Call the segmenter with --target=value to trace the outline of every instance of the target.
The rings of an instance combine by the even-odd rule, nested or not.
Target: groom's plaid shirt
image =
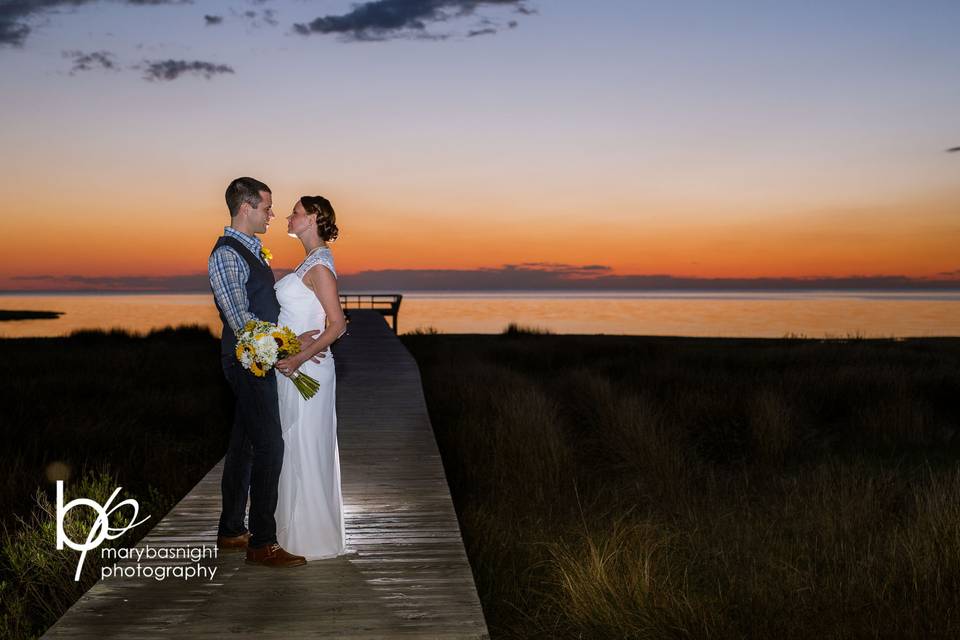
[[[239,333],[248,321],[257,318],[250,311],[245,285],[249,277],[250,268],[245,260],[230,246],[220,246],[211,255],[208,262],[208,270],[211,287],[214,295],[234,333]],[[224,227],[224,235],[235,239],[244,245],[258,259],[262,261],[261,250],[262,243],[258,238],[244,234],[230,227]]]

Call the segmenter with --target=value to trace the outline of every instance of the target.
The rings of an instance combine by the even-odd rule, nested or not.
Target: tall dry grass
[[[410,336],[403,338],[420,363],[430,411],[489,627],[496,638],[793,638],[960,637],[960,366],[960,340],[717,340],[525,335],[514,333],[501,336]]]

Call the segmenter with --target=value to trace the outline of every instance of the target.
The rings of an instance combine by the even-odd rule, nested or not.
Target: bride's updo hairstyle
[[[336,218],[334,210],[329,200],[321,196],[301,196],[300,201],[307,214],[315,214],[319,237],[326,242],[334,241],[337,239],[339,232],[336,222]]]

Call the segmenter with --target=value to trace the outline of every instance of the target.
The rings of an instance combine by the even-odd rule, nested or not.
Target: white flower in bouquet
[[[237,336],[236,357],[243,367],[258,377],[264,377],[279,359],[294,355],[300,351],[300,343],[295,333],[288,327],[283,327],[264,321],[250,320]],[[314,378],[296,371],[291,378],[303,398],[308,399],[314,396],[320,385]]]

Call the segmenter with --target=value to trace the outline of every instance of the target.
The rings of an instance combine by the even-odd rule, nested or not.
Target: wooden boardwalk
[[[202,566],[218,568],[214,578],[110,578],[99,581],[45,634],[50,638],[220,638],[224,637],[291,638],[487,638],[487,630],[425,406],[417,365],[377,311],[352,311],[349,333],[335,348],[338,382],[338,430],[348,546],[359,551],[355,556],[312,562],[298,569],[274,569],[245,565],[242,552],[222,553],[216,559],[200,560]],[[219,510],[220,463],[136,546],[141,547],[213,547]],[[142,561],[141,565],[193,565],[183,559]],[[136,566],[135,560],[118,566]]]

